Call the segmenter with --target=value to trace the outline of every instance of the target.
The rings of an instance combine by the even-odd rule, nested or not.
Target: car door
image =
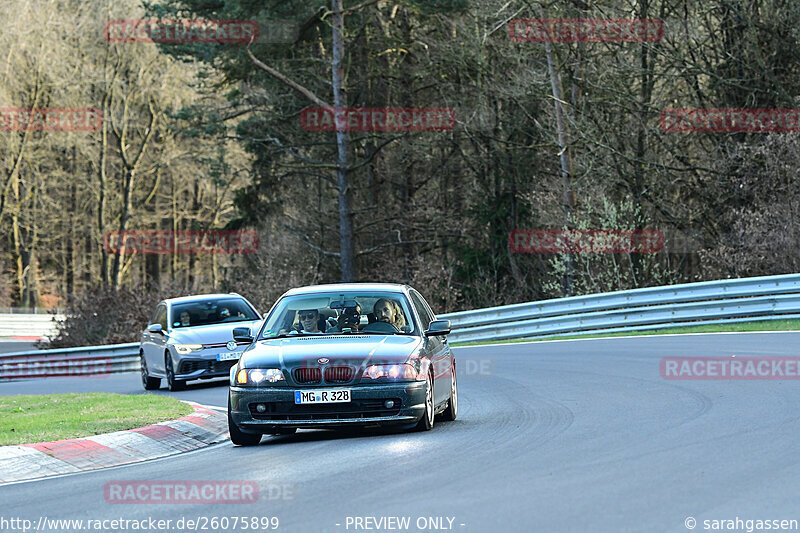
[[[441,369],[440,375],[441,389],[442,395],[445,400],[449,399],[449,395],[451,387],[451,382],[452,374],[455,372],[454,359],[446,336],[440,336],[435,338],[437,339],[439,352],[437,352],[438,363]],[[436,316],[426,299],[420,295],[421,299],[427,310],[432,321],[438,320]]]
[[[152,354],[153,350],[153,345],[152,334],[147,330],[151,324],[156,323],[156,319],[161,305],[160,303],[155,309],[146,327],[141,336],[140,347],[147,366],[151,374],[156,370],[153,365],[154,363]]]
[[[162,327],[162,333],[152,333],[146,330],[143,334],[142,350],[146,358],[147,366],[154,374],[161,375],[165,375],[164,356],[163,356],[167,338],[167,307],[165,303],[160,303],[155,310],[148,327],[153,324],[160,324]]]
[[[449,398],[451,374],[451,365],[448,351],[449,348],[443,337],[425,337],[425,351],[431,359],[434,370],[434,383],[435,404],[440,404]],[[427,330],[431,321],[435,320],[435,316],[422,296],[416,291],[412,289],[411,294],[412,301],[420,319],[423,324],[423,330]]]

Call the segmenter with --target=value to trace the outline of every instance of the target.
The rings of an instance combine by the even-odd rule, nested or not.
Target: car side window
[[[430,323],[433,319],[432,316],[424,302],[422,298],[419,294],[415,292],[411,292],[412,301],[417,312],[422,322],[421,329],[424,331],[428,329]]]
[[[148,325],[159,323],[158,321],[158,317],[159,313],[163,306],[162,305],[158,305],[154,311]]]
[[[167,329],[167,319],[166,306],[161,305],[157,308],[155,316],[152,323],[156,325],[156,323],[161,325],[163,330],[166,331]]]
[[[431,321],[433,321],[437,320],[435,314],[425,298],[420,295],[419,295],[430,317]]]

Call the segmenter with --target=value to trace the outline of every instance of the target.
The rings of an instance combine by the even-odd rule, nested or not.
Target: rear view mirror
[[[343,300],[341,301],[335,301],[330,303],[329,307],[332,309],[339,309],[354,308],[358,305],[356,300]]]
[[[233,339],[238,342],[252,342],[253,338],[252,333],[249,327],[237,327],[233,329]]]
[[[448,335],[451,331],[451,324],[449,320],[438,320],[430,322],[429,329],[423,333],[428,337],[435,336],[443,336]]]

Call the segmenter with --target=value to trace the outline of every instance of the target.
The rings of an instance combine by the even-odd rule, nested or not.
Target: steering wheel
[[[365,326],[362,330],[364,332],[389,333],[393,334],[401,331],[392,324],[385,322],[378,321],[369,324]]]

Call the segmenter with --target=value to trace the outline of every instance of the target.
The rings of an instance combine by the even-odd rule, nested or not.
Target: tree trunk
[[[349,184],[348,170],[349,140],[347,131],[337,130],[336,134],[338,155],[337,168],[337,181],[339,208],[341,282],[353,282],[356,277],[355,268],[352,217],[352,191]],[[334,102],[334,107],[338,109],[345,108],[347,104],[344,92],[344,40],[342,0],[331,0],[332,10],[332,29],[333,33],[332,46],[333,59],[332,66],[332,79]]]
[[[100,277],[103,287],[107,288],[110,282],[109,275],[109,259],[108,252],[105,248],[105,238],[106,228],[105,221],[107,177],[107,170],[109,143],[109,125],[111,94],[111,89],[108,85],[107,80],[104,80],[104,92],[102,107],[103,119],[101,129],[101,140],[97,195],[98,193],[97,225],[98,237],[97,246],[101,259],[101,268]],[[106,73],[106,69],[104,67],[104,77]]]
[[[642,214],[642,195],[645,187],[644,182],[644,162],[647,150],[646,140],[647,134],[648,113],[652,92],[652,77],[651,66],[649,60],[651,43],[640,43],[640,64],[641,68],[639,112],[639,128],[637,134],[637,139],[635,161],[633,176],[632,191],[635,208]],[[634,252],[631,256],[631,265],[634,282],[638,286],[642,277],[642,258],[640,254]],[[648,19],[649,0],[641,0],[640,5],[639,19]]]
[[[127,228],[127,223],[132,215],[132,202],[133,186],[135,179],[135,170],[130,169],[125,171],[123,187],[123,192],[122,211],[118,228],[120,235],[123,235]],[[114,288],[118,288],[122,280],[122,268],[125,258],[124,247],[114,256],[113,267],[113,284]]]
[[[36,188],[33,184],[29,193],[24,188],[18,176],[12,187],[17,207],[11,217],[13,238],[16,258],[16,274],[18,290],[17,298],[21,307],[34,307],[38,305],[37,269],[35,249],[36,245],[36,214],[35,210],[36,198]],[[30,200],[29,211],[29,224],[21,224],[19,214],[24,212],[23,208],[26,198]]]
[[[66,259],[65,263],[66,269],[66,296],[68,302],[72,302],[74,298],[75,288],[74,289],[76,264],[75,261],[74,244],[77,237],[75,229],[75,224],[71,224],[68,231],[68,236],[66,244]],[[77,183],[73,180],[70,186],[70,212],[77,213]],[[71,157],[71,168],[73,176],[78,176],[76,147],[73,145]]]
[[[127,128],[131,126],[127,121],[127,113],[123,113],[123,123],[120,131],[114,131],[118,145],[124,171],[122,198],[122,209],[118,229],[122,236],[127,229],[127,223],[133,215],[133,198],[134,186],[142,159],[149,146],[157,122],[157,114],[151,102],[149,106],[150,119],[149,126],[144,135],[138,152],[132,158],[128,152],[129,141]],[[124,247],[115,255],[113,263],[113,288],[118,288],[121,284],[126,269],[125,262]],[[125,101],[126,108],[130,105],[129,101]]]
[[[193,224],[194,221],[200,222],[197,217],[200,205],[199,200],[199,178],[196,178],[192,186],[192,201],[191,205],[190,220],[186,227],[187,231],[193,229],[196,227],[202,227],[204,224]],[[188,282],[194,291],[199,281],[196,274],[198,258],[195,254],[190,254],[188,257],[189,268],[188,266]]]
[[[567,228],[571,223],[571,218],[574,207],[574,199],[571,186],[572,166],[568,126],[563,105],[563,95],[562,86],[551,44],[545,39],[545,49],[554,102],[558,142],[560,150],[560,158],[563,194],[563,204]],[[567,264],[565,278],[563,282],[563,291],[565,296],[571,296],[573,292],[573,258],[572,253],[567,253]],[[544,11],[542,11],[542,18],[545,18]]]

